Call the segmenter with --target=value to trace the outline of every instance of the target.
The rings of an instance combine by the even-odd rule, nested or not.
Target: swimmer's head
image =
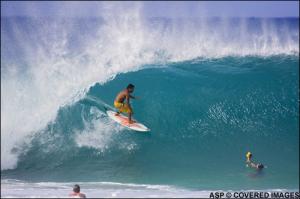
[[[248,159],[250,159],[252,157],[252,153],[251,152],[247,152],[246,157]]]
[[[260,163],[258,164],[257,165],[257,169],[263,169],[264,167],[264,165]]]
[[[75,184],[73,188],[73,190],[75,193],[79,193],[80,191],[80,186],[76,184]]]

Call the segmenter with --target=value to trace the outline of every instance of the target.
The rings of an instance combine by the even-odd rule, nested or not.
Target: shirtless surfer
[[[128,122],[131,124],[135,122],[131,120],[131,117],[133,113],[132,108],[130,104],[130,98],[135,99],[137,98],[131,95],[130,94],[134,92],[134,87],[136,87],[132,84],[129,84],[126,89],[125,89],[118,94],[114,102],[114,107],[118,109],[118,111],[115,115],[117,116],[118,115],[122,112],[124,112],[128,114]]]

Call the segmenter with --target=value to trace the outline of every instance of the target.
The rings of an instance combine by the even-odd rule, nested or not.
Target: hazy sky
[[[299,17],[299,1],[227,1],[192,1],[186,2],[182,1],[152,2],[148,1],[144,2],[87,2],[76,1],[74,2],[68,1],[64,2],[60,1],[52,2],[41,1],[43,2],[33,1],[21,2],[15,1],[11,2],[7,1],[1,1],[1,16],[80,16],[101,16],[102,9],[109,7],[113,10],[115,5],[117,7],[116,12],[121,9],[136,7],[140,8],[142,14],[148,17],[210,17],[214,16],[229,17]]]

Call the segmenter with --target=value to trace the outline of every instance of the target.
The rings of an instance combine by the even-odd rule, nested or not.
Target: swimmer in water
[[[70,197],[75,198],[86,198],[86,195],[80,192],[80,186],[76,184],[75,184],[73,188],[73,192],[69,194]]]
[[[264,167],[264,165],[260,163],[257,163],[257,164],[252,161],[252,154],[251,152],[247,152],[246,157],[246,166],[252,168],[253,168],[257,170],[262,170]]]

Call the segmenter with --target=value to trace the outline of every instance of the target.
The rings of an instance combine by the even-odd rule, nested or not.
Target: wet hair
[[[258,170],[259,169],[263,169],[264,167],[264,165],[260,163],[257,165]]]
[[[129,84],[127,87],[127,89],[133,89],[135,86],[133,84]]]
[[[73,190],[75,193],[79,193],[80,191],[80,186],[77,184],[75,184],[73,188]]]

